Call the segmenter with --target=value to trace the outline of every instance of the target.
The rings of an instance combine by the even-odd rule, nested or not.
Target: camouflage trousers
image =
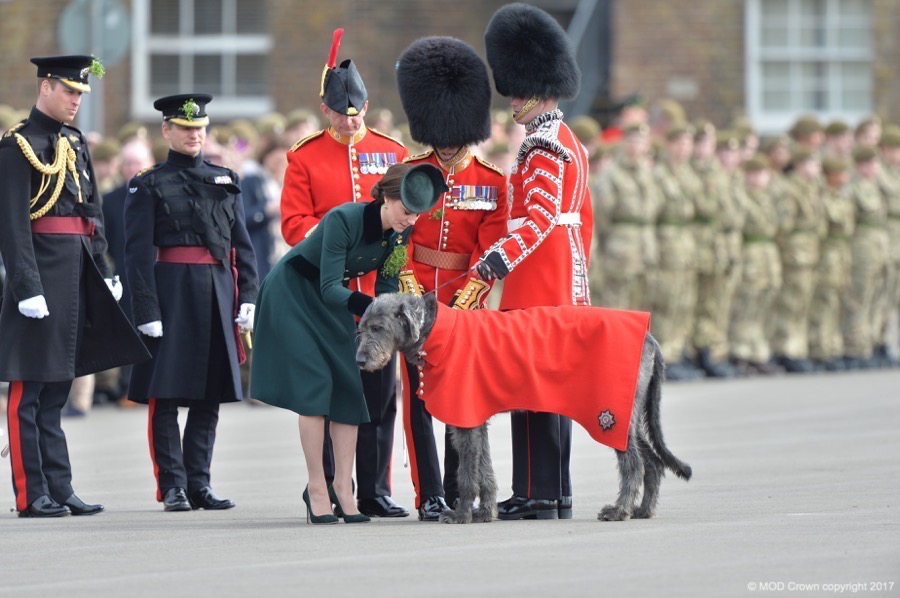
[[[818,361],[829,361],[844,356],[844,342],[842,328],[842,315],[847,294],[852,255],[848,241],[829,239],[824,244],[820,262],[816,271],[816,281],[810,310],[809,325],[809,357]]]
[[[771,350],[766,331],[766,323],[770,316],[771,308],[782,283],[781,263],[777,247],[774,242],[755,242],[744,245],[742,265],[742,276],[734,300],[731,323],[731,352],[733,357],[756,363],[764,363],[771,359]]]
[[[814,291],[816,277],[814,268],[784,265],[782,270],[783,283],[774,304],[772,315],[774,322],[771,338],[771,346],[774,354],[796,359],[804,359],[808,357],[809,344],[808,337],[808,326],[810,315],[810,309]]]
[[[697,304],[692,342],[696,351],[708,350],[712,361],[720,361],[728,358],[729,354],[728,330],[733,300],[740,278],[740,265],[736,264],[726,270],[698,275],[697,294]]]
[[[654,288],[651,327],[652,332],[660,344],[663,356],[668,363],[677,363],[684,358],[692,333],[697,300],[697,278],[695,270],[660,270],[653,276]]]
[[[900,262],[890,260],[886,263],[884,280],[877,286],[876,295],[875,345],[887,344],[888,328],[894,318],[900,314]]]
[[[645,272],[636,273],[623,276],[619,273],[606,270],[603,274],[603,285],[595,295],[593,285],[591,295],[592,305],[610,308],[649,311],[651,306],[649,294],[651,286],[649,275]]]
[[[852,265],[849,290],[843,316],[843,326],[845,350],[846,355],[858,358],[870,358],[873,354],[876,343],[876,329],[880,324],[878,313],[878,299],[879,287],[883,286],[886,274],[887,235],[879,229],[864,230],[858,232],[853,241]]]

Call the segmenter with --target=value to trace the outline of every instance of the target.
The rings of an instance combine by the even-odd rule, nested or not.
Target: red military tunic
[[[507,232],[508,207],[506,178],[501,169],[468,153],[452,167],[442,163],[432,149],[425,153],[409,158],[406,162],[413,164],[429,163],[439,167],[445,174],[449,190],[432,210],[419,218],[414,226],[409,245],[409,264],[422,291],[429,292],[446,283],[437,293],[438,301],[450,306],[455,293],[470,282],[470,277],[459,277],[465,270],[470,269],[487,249]],[[487,293],[483,292],[471,306],[482,307]]]
[[[588,152],[563,121],[560,110],[554,110],[538,117],[528,125],[528,131],[510,175],[511,203],[509,235],[488,250],[498,252],[510,273],[505,277],[500,309],[506,310],[545,305],[589,305],[588,270],[593,221],[588,179]],[[526,267],[518,268],[527,258]]]
[[[292,246],[304,239],[330,209],[343,203],[371,201],[370,190],[382,177],[390,165],[405,160],[409,152],[400,142],[375,130],[363,127],[352,139],[339,134],[331,128],[317,132],[297,142],[288,153],[288,162],[281,199],[282,234],[286,242]],[[375,275],[371,274],[351,280],[351,288],[373,296]]]
[[[419,395],[433,416],[450,425],[467,428],[479,426],[496,413],[520,409],[561,414],[578,421],[596,441],[622,451],[626,450],[632,409],[639,375],[641,355],[650,320],[650,313],[591,307],[541,307],[503,312],[488,310],[467,311],[451,309],[438,302],[437,319],[423,347],[424,365],[419,366]]]

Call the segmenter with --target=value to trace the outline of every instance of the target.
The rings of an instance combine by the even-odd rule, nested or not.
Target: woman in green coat
[[[329,211],[310,235],[287,253],[273,268],[261,285],[255,316],[255,337],[251,379],[251,395],[256,399],[298,413],[301,442],[307,466],[309,483],[303,497],[313,523],[336,523],[330,504],[342,505],[345,521],[367,521],[366,517],[358,513],[352,492],[351,477],[359,424],[369,421],[359,369],[355,362],[356,342],[355,316],[362,316],[373,297],[346,288],[350,279],[378,269],[376,294],[399,291],[398,274],[406,259],[406,246],[412,226],[420,214],[429,210],[447,189],[441,171],[428,163],[414,167],[401,163],[393,165],[372,189],[373,203],[345,203]],[[326,416],[329,422],[336,467],[333,488],[326,487],[322,458]]]

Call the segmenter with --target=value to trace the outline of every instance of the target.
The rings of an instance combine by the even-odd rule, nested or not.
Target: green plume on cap
[[[193,121],[194,115],[195,113],[199,113],[199,106],[195,103],[193,99],[189,99],[181,106],[180,110],[184,115],[184,116],[187,121]]]
[[[91,65],[88,67],[89,73],[94,75],[98,79],[102,79],[105,74],[105,68],[101,62],[96,57],[92,57],[93,59]]]

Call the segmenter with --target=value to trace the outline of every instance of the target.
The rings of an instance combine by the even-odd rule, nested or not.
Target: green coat
[[[398,291],[398,276],[387,276],[380,271],[395,246],[406,246],[411,228],[399,234],[392,231],[382,232],[379,202],[366,204],[352,203],[343,204],[329,211],[310,235],[287,253],[272,269],[261,285],[255,316],[253,356],[251,370],[251,397],[308,416],[326,416],[333,421],[353,425],[369,421],[359,369],[355,362],[356,343],[354,314],[360,315],[370,301],[368,297],[345,286],[352,279],[377,269],[376,294]]]

